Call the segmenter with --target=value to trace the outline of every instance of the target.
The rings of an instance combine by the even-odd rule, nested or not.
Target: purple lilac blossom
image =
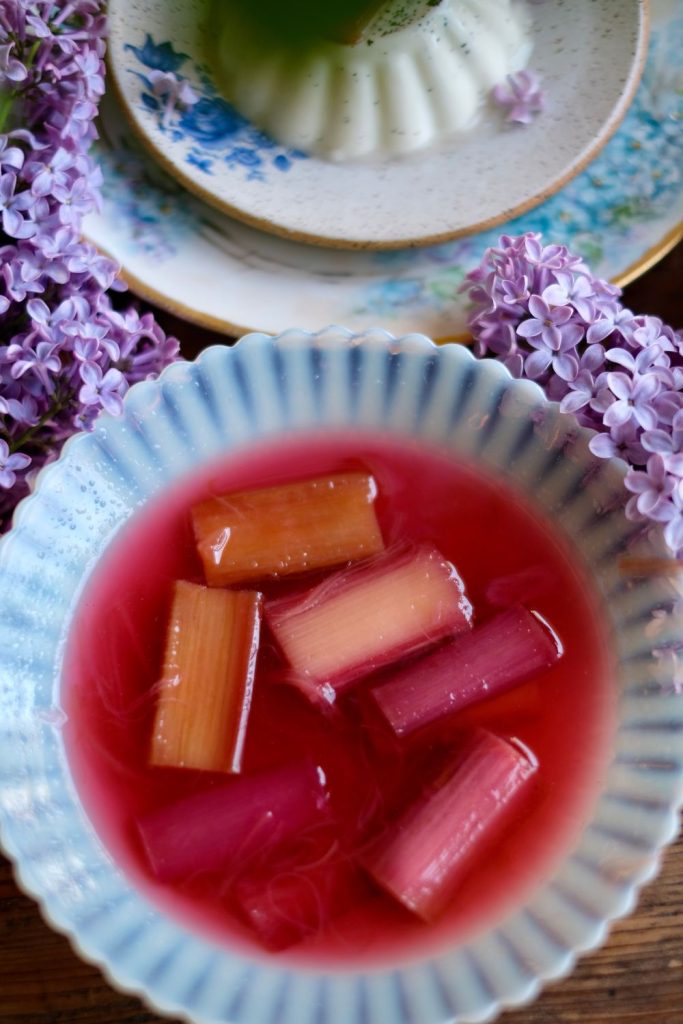
[[[507,76],[504,82],[497,84],[492,90],[491,95],[495,103],[507,113],[506,121],[525,125],[530,123],[544,108],[544,97],[539,75],[532,70],[526,69]]]
[[[21,453],[10,453],[9,446],[4,440],[0,438],[0,486],[8,489],[13,487],[16,481],[16,473],[27,468],[31,461],[29,456]]]
[[[679,410],[673,417],[670,431],[657,428],[643,432],[641,440],[644,449],[651,453],[658,453],[662,458],[665,466],[668,471],[683,480],[683,410]]]
[[[628,489],[636,496],[635,501],[638,512],[658,522],[669,522],[675,515],[675,507],[672,500],[677,484],[676,479],[668,473],[663,457],[655,453],[648,458],[645,472],[632,468],[628,470],[626,477]]]
[[[87,152],[96,135],[94,120],[104,88],[105,17],[103,0],[73,0],[59,5],[50,0],[1,0],[0,13],[0,530],[6,528],[16,502],[27,493],[39,467],[56,456],[62,443],[76,429],[90,429],[101,409],[119,414],[124,393],[132,383],[154,376],[178,355],[178,341],[166,337],[150,313],[142,316],[133,308],[122,312],[113,308],[109,292],[124,290],[115,264],[81,239],[82,217],[98,205],[101,174]],[[177,96],[179,102],[191,102],[191,96]]]
[[[560,403],[561,411],[575,415],[581,425],[597,431],[588,444],[592,452],[601,458],[622,458],[630,466],[624,483],[632,495],[626,513],[636,521],[664,523],[664,537],[674,555],[683,558],[683,331],[676,331],[654,316],[636,316],[620,303],[620,289],[592,275],[583,261],[562,246],[545,244],[540,235],[528,233],[517,237],[502,236],[498,246],[488,249],[480,265],[468,275],[466,286],[472,306],[468,320],[477,356],[500,358],[515,376],[532,378],[544,388],[548,397]]]
[[[186,109],[198,103],[200,98],[186,80],[179,79],[173,71],[164,71],[154,68],[147,76],[154,96],[163,101],[161,111],[161,122],[163,127],[167,126],[173,113],[176,108]]]

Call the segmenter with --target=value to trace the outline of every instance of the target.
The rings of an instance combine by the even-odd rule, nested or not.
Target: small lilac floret
[[[601,345],[591,345],[584,350],[578,362],[578,370],[576,376],[567,383],[568,392],[562,400],[560,406],[562,412],[571,413],[576,413],[588,406],[595,412],[604,412],[612,400],[611,394],[607,386],[607,375],[604,369],[605,352]]]
[[[35,198],[28,189],[16,191],[17,177],[15,173],[9,172],[0,176],[0,212],[2,220],[2,228],[7,236],[17,239],[27,239],[36,233],[37,225],[26,215],[35,204]]]
[[[505,81],[494,86],[491,94],[494,102],[507,113],[506,121],[515,123],[527,125],[544,109],[544,96],[539,75],[532,70],[525,69],[518,72],[508,75]]]
[[[66,187],[69,181],[69,173],[75,168],[74,155],[65,149],[60,147],[46,159],[28,161],[25,168],[25,176],[31,183],[31,191],[34,196],[42,197],[52,194],[55,186]]]
[[[524,370],[531,379],[538,379],[550,366],[563,380],[571,380],[578,371],[578,361],[574,353],[577,344],[583,335],[583,327],[572,319],[575,311],[569,306],[552,306],[546,300],[549,289],[545,289],[543,296],[533,295],[529,298],[528,307],[531,317],[521,322],[517,328],[517,334],[528,342],[536,351],[527,357]]]
[[[180,78],[173,72],[154,69],[147,76],[153,95],[163,101],[161,115],[162,126],[167,128],[175,108],[186,109],[199,102],[199,97],[186,80]]]
[[[659,522],[668,522],[675,514],[675,508],[672,499],[676,486],[676,482],[667,472],[665,463],[661,455],[655,454],[648,458],[645,472],[630,468],[627,473],[626,478],[628,489],[637,496],[636,501],[638,512],[647,517]]]
[[[625,369],[630,373],[634,380],[641,379],[646,376],[651,376],[666,387],[673,388],[674,378],[673,372],[670,367],[670,359],[659,344],[653,344],[636,353],[635,357],[627,348],[614,347],[606,351],[605,358],[609,361],[617,364]]]
[[[635,377],[619,372],[609,372],[607,376],[607,386],[616,399],[606,410],[603,417],[604,424],[610,428],[634,419],[644,429],[655,429],[657,417],[653,404],[653,400],[659,391],[661,386],[656,377],[651,374]]]
[[[125,380],[122,373],[113,367],[104,374],[99,366],[90,362],[84,362],[80,370],[80,374],[84,383],[79,392],[79,399],[85,405],[99,405],[112,415],[119,415],[122,409],[123,395],[125,388]]]
[[[659,428],[644,431],[642,437],[642,445],[646,451],[660,455],[667,471],[675,476],[683,478],[683,410],[679,410],[673,418],[670,431]]]
[[[21,60],[17,59],[13,54],[16,44],[15,42],[11,42],[0,45],[0,79],[4,79],[8,82],[16,84],[25,82],[28,77],[28,70]]]
[[[664,531],[664,537],[666,542],[672,551],[680,554],[683,549],[683,491],[679,481],[679,485],[673,495],[675,512],[666,524]]]
[[[581,318],[588,323],[594,319],[595,307],[592,301],[595,296],[595,290],[593,284],[588,276],[581,274],[575,275],[566,271],[558,270],[555,275],[557,284],[548,286],[544,291],[544,299],[553,306],[571,306]]]
[[[30,465],[31,461],[30,457],[22,453],[10,453],[9,446],[4,440],[0,438],[0,488],[9,489],[13,487],[16,481],[16,473],[25,469]]]
[[[589,443],[589,447],[592,453],[601,458],[620,458],[628,463],[638,465],[644,465],[647,458],[647,453],[641,442],[639,428],[635,422],[631,421],[623,424],[619,424],[608,433],[599,433],[592,437]]]
[[[24,163],[24,152],[20,147],[10,145],[10,138],[6,135],[0,135],[0,174],[8,170],[15,172],[20,171]]]
[[[540,343],[546,346],[552,351],[558,351],[565,337],[571,339],[570,343],[575,345],[581,337],[583,333],[581,326],[572,321],[574,310],[569,306],[552,306],[547,299],[549,289],[545,289],[543,296],[532,295],[529,300],[529,311],[531,318],[522,322],[517,329],[517,333],[527,340],[540,339]]]
[[[647,316],[643,317],[634,317],[629,341],[634,345],[643,349],[656,345],[665,351],[672,351],[675,347],[665,333],[662,321],[656,317]]]
[[[592,344],[604,341],[617,331],[621,330],[633,320],[633,315],[630,310],[626,309],[607,310],[603,308],[599,310],[600,315],[589,324],[587,331],[587,341]]]

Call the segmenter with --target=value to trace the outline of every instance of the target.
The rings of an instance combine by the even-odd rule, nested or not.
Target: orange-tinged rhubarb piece
[[[389,552],[363,563],[335,573],[307,592],[268,603],[266,610],[267,619],[293,671],[292,682],[314,701],[333,703],[337,693],[362,676],[426,648],[445,638],[470,629],[472,608],[464,592],[464,585],[453,565],[434,548],[426,546]]]
[[[360,560],[382,551],[384,544],[374,507],[377,490],[373,477],[363,472],[351,472],[331,475],[279,486],[245,491],[209,499],[193,508],[192,517],[198,551],[203,563],[206,579],[210,586],[221,586],[268,577],[289,575]]]
[[[175,584],[156,714],[152,736],[150,760],[152,764],[233,773],[240,771],[242,755],[252,694],[262,609],[262,594],[251,591],[214,590],[179,580]]]

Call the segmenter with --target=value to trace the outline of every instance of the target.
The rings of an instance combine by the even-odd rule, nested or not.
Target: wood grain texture
[[[605,947],[583,959],[569,978],[549,986],[533,1005],[504,1015],[503,1024],[683,1024],[683,838],[667,851],[660,876],[644,890],[636,913],[616,925]],[[161,1024],[163,1019],[146,1009],[139,1000],[121,994],[112,989],[97,969],[80,961],[65,938],[52,932],[44,922],[35,904],[16,888],[9,863],[0,856],[0,1024]],[[625,302],[634,312],[656,314],[676,327],[683,327],[683,243],[655,268],[625,291]],[[189,357],[218,337],[158,314],[161,321],[183,339],[183,352]]]

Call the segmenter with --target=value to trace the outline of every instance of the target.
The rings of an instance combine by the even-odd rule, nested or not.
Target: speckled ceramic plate
[[[101,417],[93,433],[68,440],[61,458],[40,473],[35,493],[21,504],[0,552],[0,837],[23,887],[37,898],[48,921],[69,935],[82,956],[102,966],[116,985],[144,996],[156,1009],[202,1024],[471,1024],[492,1019],[501,1009],[533,999],[544,981],[567,974],[578,955],[604,941],[610,922],[633,908],[639,887],[656,873],[662,848],[676,833],[683,790],[683,703],[679,659],[683,626],[679,588],[665,576],[627,577],[619,569],[619,556],[660,557],[665,553],[658,527],[648,535],[624,517],[623,463],[596,460],[587,448],[589,434],[545,399],[536,384],[513,380],[501,363],[477,360],[461,345],[437,347],[421,335],[396,340],[380,330],[355,337],[339,327],[314,336],[292,330],[275,339],[253,334],[233,347],[208,348],[195,363],[177,363],[158,380],[135,385],[126,396],[122,418]],[[250,955],[202,935],[140,893],[113,860],[83,809],[65,753],[61,699],[65,642],[82,589],[109,544],[138,508],[182,476],[233,450],[243,456],[251,443],[346,427],[430,442],[505,479],[554,524],[593,583],[614,644],[614,716],[597,776],[563,849],[555,852],[513,907],[459,943],[387,965],[351,968],[300,967],[285,953],[271,958]]]
[[[647,0],[551,0],[533,7],[531,66],[542,76],[547,109],[530,126],[505,125],[497,112],[492,112],[471,132],[443,140],[437,148],[404,158],[331,163],[276,144],[217,95],[202,32],[206,0],[110,0],[110,65],[114,83],[131,124],[159,162],[188,189],[237,219],[296,240],[343,247],[391,248],[432,243],[499,223],[547,198],[585,167],[616,129],[628,107],[640,76],[647,46]],[[164,121],[147,78],[152,69],[170,70],[190,83],[202,101]]]
[[[582,254],[596,273],[613,280],[630,280],[683,236],[683,9],[672,0],[654,0],[652,34],[647,66],[638,93],[621,128],[590,167],[547,202],[502,227],[438,246],[392,252],[355,252],[314,248],[265,234],[229,218],[191,196],[135,147],[109,93],[103,135],[95,152],[104,172],[104,205],[101,213],[88,216],[86,234],[122,264],[124,275],[136,293],[189,320],[233,335],[257,328],[274,334],[293,323],[313,330],[328,322],[345,322],[360,331],[380,321],[397,334],[419,329],[441,339],[465,333],[466,300],[458,290],[465,273],[479,262],[487,246],[494,244],[501,230],[511,233],[533,230]]]

